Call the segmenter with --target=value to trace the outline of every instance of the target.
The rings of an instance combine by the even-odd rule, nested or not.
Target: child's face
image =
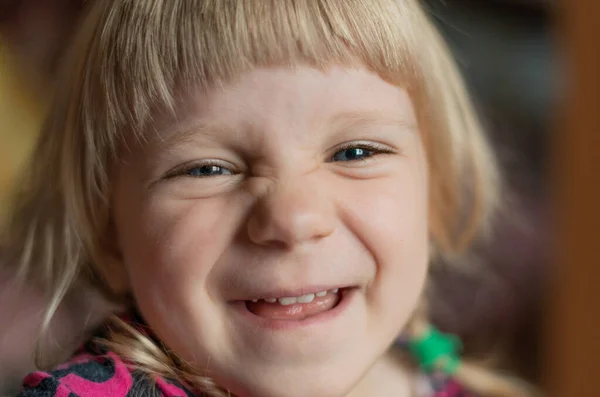
[[[333,69],[325,74],[304,65],[294,70],[285,68],[256,69],[208,92],[194,91],[176,121],[156,120],[161,137],[131,151],[119,167],[114,197],[115,217],[119,246],[134,295],[147,322],[167,346],[239,396],[315,396],[344,394],[357,384],[392,343],[417,305],[424,282],[428,260],[427,169],[424,151],[409,94],[366,70]],[[292,299],[270,303],[263,299],[303,296],[300,303]]]

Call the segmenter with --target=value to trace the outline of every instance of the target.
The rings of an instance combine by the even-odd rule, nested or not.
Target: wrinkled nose
[[[281,246],[289,248],[309,242],[315,242],[332,234],[335,227],[335,213],[332,199],[321,193],[319,188],[316,184],[302,183],[306,181],[296,181],[274,185],[258,200],[248,221],[248,233],[250,240],[256,244],[266,246]]]

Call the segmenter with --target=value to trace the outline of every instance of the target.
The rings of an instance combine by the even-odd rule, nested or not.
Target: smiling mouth
[[[263,299],[247,300],[245,304],[248,311],[255,315],[266,319],[277,320],[300,321],[326,312],[338,306],[350,288],[335,289],[322,291],[294,297],[284,297]]]

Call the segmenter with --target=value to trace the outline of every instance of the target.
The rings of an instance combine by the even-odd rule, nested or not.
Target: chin
[[[337,376],[318,375],[312,376],[297,376],[290,380],[288,377],[266,376],[263,374],[260,382],[256,382],[232,388],[231,392],[237,397],[343,397],[348,395],[358,381],[351,376],[346,376],[343,374],[337,374]]]
[[[267,366],[246,364],[236,369],[235,382],[230,381],[234,378],[217,380],[217,383],[227,387],[235,397],[346,397],[364,377],[378,357],[364,352],[356,351],[356,354],[348,355],[321,364],[315,363],[311,364],[307,363],[303,366],[298,366],[291,363],[286,369],[284,364],[280,363],[271,367]]]

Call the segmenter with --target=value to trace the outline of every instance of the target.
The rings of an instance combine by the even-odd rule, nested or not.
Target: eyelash
[[[335,155],[346,150],[353,149],[362,149],[370,151],[372,153],[364,158],[353,160],[346,161],[346,162],[365,161],[369,158],[379,155],[389,154],[393,154],[396,152],[388,146],[374,142],[349,142],[335,148],[335,151],[328,161],[329,162],[335,162],[331,160]]]
[[[224,169],[233,169],[234,168],[232,164],[217,160],[205,160],[203,161],[190,164],[185,164],[181,166],[174,169],[166,174],[165,179],[169,179],[188,176],[191,177],[195,177],[188,174],[193,170],[205,167],[215,166]],[[230,174],[234,175],[238,172],[232,170]],[[195,178],[210,178],[210,176],[202,177],[198,176]]]
[[[349,142],[349,143],[336,147],[334,152],[327,160],[328,163],[337,162],[346,162],[350,163],[354,162],[365,161],[370,158],[378,155],[393,154],[397,152],[386,145],[373,142]],[[165,179],[169,179],[188,176],[198,178],[206,178],[217,177],[215,176],[193,176],[188,174],[192,171],[204,167],[214,166],[229,170],[232,176],[239,173],[232,164],[217,160],[207,160],[191,164],[186,164],[176,168],[165,175]],[[370,154],[363,158],[357,159],[353,159],[346,161],[333,161],[335,155],[350,149],[362,149],[371,152]]]

